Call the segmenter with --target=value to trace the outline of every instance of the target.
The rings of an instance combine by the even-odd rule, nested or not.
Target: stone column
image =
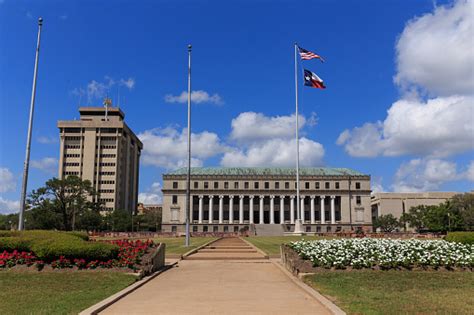
[[[198,219],[198,223],[200,224],[204,223],[202,222],[203,220],[203,197],[204,197],[203,195],[199,195],[199,210]]]
[[[239,223],[242,224],[244,223],[244,195],[240,195],[239,204]]]
[[[213,222],[213,200],[214,196],[212,195],[210,195],[209,198],[209,220],[208,220],[211,225]]]
[[[315,196],[313,195],[311,196],[310,197],[310,218],[311,224],[315,224],[315,207],[314,202]]]
[[[219,198],[219,219],[218,219],[220,224],[224,223],[223,222],[223,200],[224,196],[222,195],[220,195]]]
[[[290,196],[290,223],[293,224],[295,223],[294,206],[294,202],[295,196]]]
[[[283,224],[284,222],[284,200],[285,196],[280,196],[280,224]]]
[[[261,195],[259,197],[259,224],[264,224],[264,211],[263,206],[264,208],[264,197],[265,196]]]
[[[305,196],[300,196],[300,210],[301,214],[300,217],[303,224],[305,221],[305,203],[304,205]]]
[[[325,196],[320,196],[320,203],[321,219],[321,224],[325,224],[326,218],[325,220],[325,215],[324,202]]]
[[[270,224],[275,224],[274,215],[274,200],[275,196],[273,195],[271,195],[270,198]]]
[[[230,195],[229,198],[229,224],[233,224],[233,219],[234,215],[233,208],[233,200],[234,196],[232,195]]]
[[[335,224],[336,223],[335,214],[335,196],[330,196],[331,200],[330,202],[331,208],[331,224]]]
[[[249,223],[252,224],[254,223],[254,196],[252,195],[250,196],[249,197]]]

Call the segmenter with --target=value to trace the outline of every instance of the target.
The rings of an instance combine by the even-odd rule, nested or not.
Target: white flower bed
[[[314,267],[337,268],[344,268],[348,267],[359,268],[370,268],[376,266],[384,268],[409,267],[459,267],[470,268],[474,267],[474,245],[470,245],[439,240],[422,240],[412,239],[408,240],[388,239],[378,239],[365,238],[361,239],[342,239],[292,242],[288,245],[293,249],[304,259],[308,259],[312,262]]]

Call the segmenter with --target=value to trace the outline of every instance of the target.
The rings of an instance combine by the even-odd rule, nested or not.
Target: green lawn
[[[33,271],[21,272],[17,271],[1,270],[0,275],[0,309],[2,314],[76,314],[126,287],[135,281],[136,277],[126,273],[107,271],[83,271],[65,272],[43,271],[39,272]]]
[[[420,271],[369,271],[335,271],[319,272],[304,278],[305,282],[312,286],[329,298],[349,314],[466,314],[472,314],[474,307],[474,272]]]
[[[259,248],[270,256],[280,256],[280,244],[288,243],[292,241],[296,241],[304,239],[307,240],[312,240],[321,239],[321,237],[313,236],[271,236],[267,237],[263,236],[257,236],[253,237],[248,237],[244,239],[248,241],[254,245]]]

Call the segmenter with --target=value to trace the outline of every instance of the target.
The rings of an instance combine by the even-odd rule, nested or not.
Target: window
[[[321,227],[319,226],[316,227],[316,232],[321,232]]]
[[[249,189],[249,182],[244,182],[244,187],[245,189]]]
[[[289,182],[285,182],[285,189],[289,189]]]
[[[320,189],[320,183],[319,182],[315,182],[315,189]]]
[[[359,205],[361,204],[361,197],[360,196],[356,196],[356,204]]]
[[[265,182],[264,185],[265,189],[269,189],[269,182]]]
[[[178,198],[178,196],[177,195],[173,195],[172,198],[172,204],[177,204]]]
[[[229,183],[228,182],[224,182],[224,189],[228,189],[229,187]]]
[[[194,187],[196,190],[199,186],[198,182],[194,182]]]
[[[342,227],[341,226],[337,226],[336,228],[336,232],[341,232],[342,231]]]
[[[178,187],[178,182],[173,182],[173,189],[177,189]]]
[[[214,182],[214,189],[218,189],[219,187],[219,183],[218,182]]]
[[[203,226],[203,232],[208,232],[208,226]]]
[[[204,182],[204,189],[208,189],[209,187],[209,186],[208,182]]]
[[[239,182],[234,182],[234,189],[239,189]]]
[[[356,189],[360,189],[361,187],[360,182],[356,182],[355,187],[356,185]]]
[[[335,183],[335,188],[338,189],[340,188],[340,183],[338,182]]]
[[[213,232],[218,232],[218,226],[213,226]]]
[[[254,182],[254,187],[255,189],[259,189],[259,182]]]
[[[310,187],[310,183],[309,182],[305,182],[305,189],[309,189]]]
[[[228,226],[224,226],[224,232],[229,232],[229,227]]]
[[[234,233],[238,233],[239,231],[239,227],[238,226],[234,226],[233,231],[234,229]]]
[[[325,182],[325,188],[328,189],[330,188],[330,183],[329,182]]]
[[[174,233],[178,232],[177,231],[177,226],[172,226],[171,232],[172,231]]]
[[[194,233],[198,232],[198,226],[193,226],[193,232],[196,232]]]
[[[275,182],[275,189],[279,189],[280,187],[279,183],[280,184],[279,182]]]
[[[306,232],[311,232],[311,226],[306,226],[305,228]]]
[[[331,232],[331,226],[327,226],[326,230],[327,232]]]

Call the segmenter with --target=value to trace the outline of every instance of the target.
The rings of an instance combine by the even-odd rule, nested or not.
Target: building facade
[[[105,107],[80,107],[80,119],[71,121],[58,121],[57,125],[60,133],[59,179],[70,175],[74,175],[91,182],[93,187],[98,193],[97,199],[103,203],[105,210],[111,211],[115,209],[122,209],[136,212],[138,193],[139,163],[141,151],[143,147],[142,143],[124,122],[124,113],[118,108],[108,108],[107,113]]]
[[[190,219],[192,232],[236,232],[243,228],[250,228],[255,225],[282,225],[282,232],[294,231],[294,225],[296,218],[296,171],[291,168],[191,168],[191,212]],[[371,230],[370,191],[370,176],[346,168],[300,168],[300,210],[305,232],[329,232],[346,231],[354,229]],[[163,175],[163,232],[185,232],[186,178],[187,170],[183,168]]]

